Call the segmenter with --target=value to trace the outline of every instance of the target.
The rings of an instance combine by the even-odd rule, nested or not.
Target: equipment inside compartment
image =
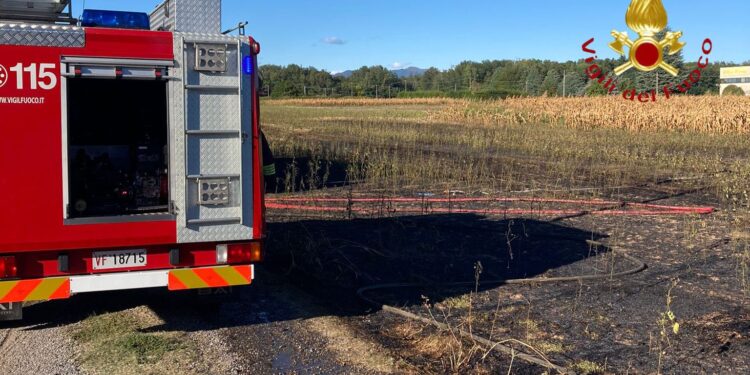
[[[140,80],[75,79],[69,79],[67,87],[68,117],[67,135],[69,204],[67,217],[76,218],[129,215],[135,214],[169,212],[167,119],[167,90],[165,82]]]

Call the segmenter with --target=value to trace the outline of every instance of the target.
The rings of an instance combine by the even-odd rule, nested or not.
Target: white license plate
[[[145,267],[147,264],[147,251],[144,249],[139,249],[137,250],[124,250],[114,251],[94,252],[92,257],[93,269],[96,270],[105,270],[127,268]]]

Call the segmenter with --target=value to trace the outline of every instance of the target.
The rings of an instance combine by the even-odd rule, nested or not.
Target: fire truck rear
[[[15,317],[24,302],[64,299],[80,293],[148,288],[167,288],[172,291],[249,285],[254,277],[254,264],[261,261],[264,232],[263,183],[260,141],[257,60],[260,46],[250,37],[221,34],[221,0],[166,0],[152,14],[89,10],[84,12],[79,23],[72,19],[70,0],[0,0],[0,208],[0,313]]]

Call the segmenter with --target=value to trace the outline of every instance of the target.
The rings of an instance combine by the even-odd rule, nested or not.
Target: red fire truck
[[[221,32],[221,0],[166,0],[150,14],[94,10],[83,11],[80,21],[72,19],[70,0],[0,0],[0,208],[0,315],[18,312],[24,302],[64,299],[80,293],[162,287],[173,291],[246,285],[252,283],[255,263],[261,261],[264,232],[264,197],[260,140],[257,59],[260,47],[251,37],[226,35]]]

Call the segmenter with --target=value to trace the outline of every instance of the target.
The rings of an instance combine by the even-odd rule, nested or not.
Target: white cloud
[[[397,61],[392,64],[391,63],[391,68],[395,70],[402,69],[409,67],[412,64],[409,62],[401,62]]]
[[[346,41],[338,37],[330,36],[331,37],[326,37],[322,39],[322,42],[326,44],[335,45],[341,45],[346,44]]]

